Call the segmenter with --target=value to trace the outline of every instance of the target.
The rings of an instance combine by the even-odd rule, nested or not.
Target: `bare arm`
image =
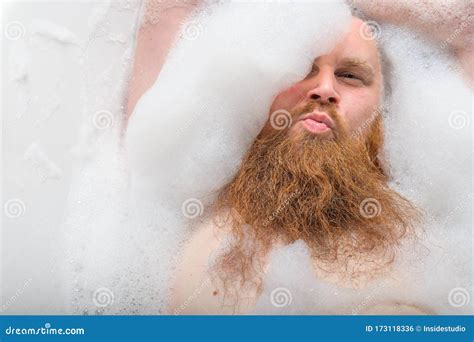
[[[400,26],[405,26],[421,33],[435,41],[444,49],[449,49],[455,54],[469,81],[474,83],[474,7],[471,1],[467,0],[460,0],[447,2],[426,0],[412,1],[405,0],[399,1],[394,1],[380,0],[376,2],[365,0],[351,0],[350,2],[365,13],[371,18],[377,21],[390,23]]]
[[[197,0],[193,1],[179,2],[172,0],[165,1],[153,0],[146,0],[145,6],[146,6],[142,24],[138,32],[134,63],[128,90],[127,113],[127,117],[131,115],[138,100],[154,83],[165,61],[172,44],[179,35],[180,26],[188,15],[194,10],[198,3]]]

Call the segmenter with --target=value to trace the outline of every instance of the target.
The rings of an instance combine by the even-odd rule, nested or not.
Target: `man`
[[[213,217],[199,227],[197,232],[186,246],[173,289],[169,312],[177,314],[218,314],[251,312],[261,292],[269,253],[276,247],[303,240],[310,250],[314,266],[312,270],[320,280],[333,282],[343,287],[364,288],[372,278],[387,276],[386,271],[396,255],[396,248],[403,238],[414,234],[414,225],[419,216],[417,210],[406,200],[389,188],[379,154],[382,143],[382,122],[380,114],[384,90],[379,52],[375,42],[361,35],[365,23],[354,16],[350,32],[331,52],[315,59],[311,70],[305,78],[277,96],[270,109],[269,120],[247,153],[235,178],[222,189],[213,208]],[[386,307],[390,313],[423,313],[419,309],[402,304]],[[286,125],[279,125],[282,115]]]

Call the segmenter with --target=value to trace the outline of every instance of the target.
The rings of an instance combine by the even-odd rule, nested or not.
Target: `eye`
[[[358,86],[367,85],[365,80],[364,77],[360,76],[360,74],[349,71],[342,71],[340,72],[336,72],[335,75],[345,83],[349,85],[356,86]]]
[[[360,80],[360,77],[352,73],[348,72],[342,72],[344,73],[340,73],[336,74],[336,76],[341,77],[352,79],[355,79]]]

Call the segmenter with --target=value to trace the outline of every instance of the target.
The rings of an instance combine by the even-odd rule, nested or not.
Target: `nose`
[[[306,94],[306,100],[318,101],[329,104],[330,103],[335,105],[339,104],[340,100],[339,94],[337,92],[334,87],[335,83],[334,75],[332,70],[324,69],[326,70],[321,69],[316,76],[311,79],[311,83],[310,88]]]

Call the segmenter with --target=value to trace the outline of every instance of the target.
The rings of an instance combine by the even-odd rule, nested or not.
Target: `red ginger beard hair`
[[[302,239],[307,245],[313,258],[329,264],[345,264],[352,257],[383,253],[392,262],[398,245],[403,237],[414,231],[413,226],[420,216],[418,211],[409,201],[388,187],[388,179],[379,161],[379,151],[383,143],[382,117],[377,114],[364,134],[350,134],[345,123],[330,104],[325,112],[334,120],[333,139],[323,139],[305,130],[296,132],[290,129],[262,131],[249,149],[234,179],[222,188],[213,209],[216,224],[230,227],[233,238],[232,246],[215,262],[214,271],[227,293],[237,295],[240,290],[262,290],[262,261],[275,243],[289,244]],[[312,111],[319,104],[311,103],[291,114],[293,123],[301,115]]]

